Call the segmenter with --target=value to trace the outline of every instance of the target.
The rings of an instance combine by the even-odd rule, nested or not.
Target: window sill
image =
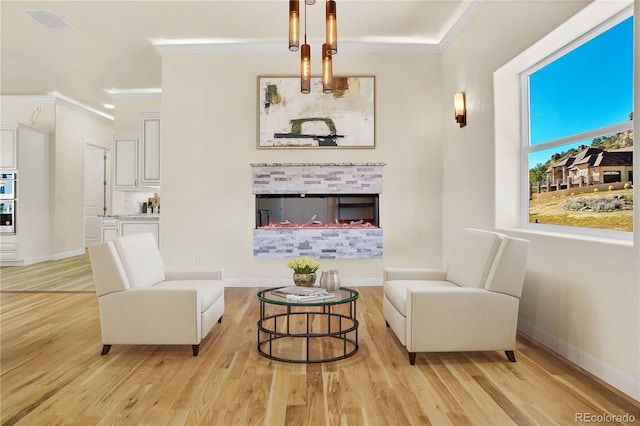
[[[496,231],[510,234],[515,233],[520,234],[524,236],[528,235],[532,235],[579,241],[585,241],[594,243],[615,245],[617,246],[628,247],[632,248],[634,245],[632,238],[632,233],[629,233],[631,239],[622,239],[607,237],[596,236],[580,234],[566,233],[554,231],[548,231],[535,229],[519,228],[497,228]]]

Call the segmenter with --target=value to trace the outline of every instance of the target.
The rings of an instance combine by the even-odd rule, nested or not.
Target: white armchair
[[[471,229],[463,229],[457,241],[446,270],[411,268],[384,268],[383,311],[386,322],[409,353],[410,364],[414,365],[417,352],[479,351],[504,350],[508,359],[515,363],[514,353],[519,305],[530,242],[498,233]]]
[[[89,246],[89,252],[99,306],[103,347],[101,355],[106,355],[113,344],[149,344],[166,345],[191,344],[194,357],[198,355],[199,345],[217,322],[221,322],[224,309],[224,286],[222,280],[222,270],[178,272],[166,271],[153,235],[149,233],[133,235]]]

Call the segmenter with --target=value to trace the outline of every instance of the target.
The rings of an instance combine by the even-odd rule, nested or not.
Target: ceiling
[[[110,115],[114,112],[103,105],[113,103],[113,97],[160,90],[162,52],[190,49],[227,50],[287,50],[288,0],[226,1],[4,1],[0,3],[1,20],[0,35],[1,71],[0,90],[2,95],[55,95],[76,102],[102,114]],[[440,52],[485,2],[465,0],[425,1],[337,0],[339,50],[380,50]],[[324,2],[320,0],[315,5],[307,7],[307,31],[311,43],[324,37]],[[50,30],[27,14],[27,10],[52,10],[72,25],[72,29]],[[301,15],[305,7],[301,0]]]

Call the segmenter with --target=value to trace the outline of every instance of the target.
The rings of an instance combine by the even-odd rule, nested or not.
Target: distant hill
[[[608,137],[601,137],[593,139],[593,140],[590,146],[584,145],[561,152],[553,154],[549,160],[544,164],[545,168],[553,165],[577,154],[581,151],[590,147],[599,148],[605,150],[610,151],[633,146],[633,132],[630,130],[614,134]]]

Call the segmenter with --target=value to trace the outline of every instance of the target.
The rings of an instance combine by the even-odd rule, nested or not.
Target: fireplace
[[[274,163],[270,164],[252,164],[253,180],[252,191],[255,196],[255,224],[253,234],[253,252],[255,258],[291,258],[301,256],[320,258],[382,258],[382,232],[379,215],[379,201],[382,190],[382,163]]]
[[[335,228],[358,227],[363,228],[378,227],[379,221],[379,195],[347,194],[334,195],[330,194],[258,194],[255,199],[256,209],[256,228],[266,229],[299,228]]]

